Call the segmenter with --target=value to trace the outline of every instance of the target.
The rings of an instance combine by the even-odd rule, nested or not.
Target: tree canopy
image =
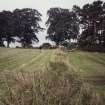
[[[100,47],[105,47],[105,3],[99,0],[98,1],[94,1],[94,2],[90,4],[86,4],[81,8],[77,6],[74,6],[74,9],[76,13],[77,13],[80,20],[80,24],[81,26],[82,32],[80,36],[79,43],[81,47],[97,47],[95,46],[99,47],[102,46]]]
[[[46,37],[50,39],[50,40],[55,42],[57,46],[58,45],[62,43],[62,42],[68,40],[77,38],[77,36],[79,32],[79,28],[78,19],[75,13],[74,12],[69,10],[70,9],[55,8],[50,8],[50,10],[48,10],[47,15],[48,15],[48,19],[46,23],[47,27],[48,25],[48,31],[47,29],[48,36]]]
[[[21,42],[23,47],[29,47],[32,43],[32,41],[37,41],[35,42],[39,41],[36,34],[40,31],[42,30],[42,29],[39,24],[39,21],[41,21],[41,16],[42,16],[37,10],[28,8],[24,8],[26,9],[17,9],[13,11],[15,22],[15,35],[16,35],[20,38],[20,42]]]
[[[16,9],[12,12],[8,11],[4,11],[0,12],[0,45],[4,44],[3,43],[3,40],[7,41],[7,45],[9,48],[9,44],[14,41],[15,41],[14,38],[14,37],[18,37],[19,38],[21,43],[23,47],[27,47],[31,46],[32,42],[35,41],[36,41],[37,43],[38,39],[36,34],[40,31],[42,31],[42,29],[39,24],[39,23],[41,20],[41,15],[42,17],[41,12],[40,14],[37,10],[28,8],[23,8],[25,9]]]
[[[80,6],[74,5],[70,11],[70,9],[56,8],[51,8],[47,11],[47,15],[48,17],[46,22],[47,30],[47,34],[46,38],[49,39],[54,42],[57,46],[67,42],[67,43],[71,43],[71,39],[76,39],[76,41],[78,45],[79,48],[83,48],[96,49],[102,50],[102,48],[105,52],[105,2],[100,0],[98,0],[91,3],[84,4],[81,8]],[[1,11],[0,14],[0,46],[4,46],[4,41],[8,42],[7,43],[7,47],[9,47],[9,44],[12,42],[16,41],[14,37],[18,37],[20,42],[24,48],[32,46],[33,41],[34,42],[38,42],[39,41],[37,35],[37,34],[44,29],[40,27],[41,16],[42,16],[40,12],[38,10],[29,8],[25,8],[21,9],[15,9],[13,12],[9,11]]]
[[[9,47],[10,42],[13,42],[14,41],[13,36],[14,38],[13,29],[13,16],[12,12],[8,11],[3,11],[1,12],[0,13],[0,41],[1,39],[0,43],[1,41],[1,46],[3,46],[3,41],[7,41],[7,46]]]

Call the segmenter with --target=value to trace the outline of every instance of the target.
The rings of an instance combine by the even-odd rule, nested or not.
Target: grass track
[[[59,50],[43,50],[25,49],[12,49],[0,48],[0,72],[7,71],[17,71],[21,70],[30,71],[41,70],[41,69],[45,70],[48,64],[53,61],[54,62],[58,61],[63,60],[69,65],[70,69],[75,70],[80,76],[83,80],[92,84],[96,87],[96,89],[103,92],[104,90],[105,92],[105,53],[96,53],[84,52],[80,51],[70,52],[64,53],[64,54],[63,58],[58,56],[57,57],[57,53],[59,56]]]

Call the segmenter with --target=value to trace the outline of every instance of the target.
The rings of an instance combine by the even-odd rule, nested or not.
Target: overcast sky
[[[86,3],[90,3],[94,1],[95,0],[0,0],[0,11],[3,10],[12,10],[18,8],[31,8],[39,10],[42,14],[44,16],[42,17],[43,21],[42,25],[44,26],[44,24],[46,20],[46,13],[49,8],[54,7],[68,8],[71,9],[74,4],[75,6],[75,4],[79,6],[81,6],[85,4]],[[40,44],[44,42],[45,42],[45,40],[46,32],[42,33],[40,33],[39,37],[40,43],[38,44]]]

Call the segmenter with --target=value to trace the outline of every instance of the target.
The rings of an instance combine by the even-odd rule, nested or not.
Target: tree
[[[91,48],[92,46],[92,48],[103,46],[105,41],[105,32],[104,34],[105,30],[104,32],[105,28],[104,24],[105,22],[105,3],[99,0],[98,1],[94,1],[94,2],[90,4],[86,4],[81,8],[80,8],[77,6],[74,7],[74,10],[79,14],[77,14],[80,20],[80,21],[82,32],[80,36],[79,41],[80,46],[85,47],[87,46]]]
[[[0,42],[1,44],[0,45],[3,46],[4,46],[3,43],[5,41],[7,41],[7,47],[9,47],[9,44],[12,42],[14,42],[14,38],[12,37],[14,37],[13,30],[13,16],[12,12],[8,11],[4,11],[0,12]]]
[[[41,20],[41,16],[42,16],[37,10],[28,8],[23,8],[25,9],[16,9],[12,12],[8,11],[4,11],[0,12],[0,46],[3,46],[3,42],[6,41],[7,41],[7,46],[8,48],[10,43],[15,41],[15,38],[13,37],[17,37],[20,38],[20,42],[21,42],[23,47],[30,47],[31,45],[34,41],[37,42],[38,42],[38,39],[36,34],[40,31],[44,30],[40,27],[39,23]]]
[[[43,43],[40,47],[40,48],[47,49],[51,48],[53,46],[49,43]]]
[[[46,24],[48,27],[47,34],[48,34],[47,38],[51,39],[50,40],[55,42],[57,46],[58,45],[62,43],[62,42],[68,40],[77,38],[77,36],[79,32],[79,28],[78,19],[75,13],[69,10],[70,9],[55,8],[50,8],[50,10],[48,10],[47,15],[48,15],[48,19],[46,23]]]
[[[15,32],[16,36],[20,38],[20,42],[21,42],[23,47],[25,48],[26,47],[30,47],[33,41],[38,42],[38,39],[36,35],[39,31],[42,31],[42,29],[39,24],[39,23],[41,20],[41,16],[42,16],[37,10],[28,8],[23,8],[25,9],[17,9],[13,11],[15,22],[14,26],[15,28]]]

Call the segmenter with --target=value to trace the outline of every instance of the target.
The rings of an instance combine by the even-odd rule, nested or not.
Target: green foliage
[[[78,15],[80,22],[80,24],[82,32],[78,39],[79,41],[79,45],[81,48],[94,49],[97,51],[100,50],[105,51],[104,46],[105,48],[105,24],[104,26],[105,22],[105,11],[104,13],[105,7],[105,2],[98,0],[90,4],[86,4],[81,8],[80,8],[76,6],[73,8],[77,15]]]
[[[13,36],[14,37],[13,31],[13,27],[14,21],[13,20],[13,16],[12,12],[8,11],[3,11],[1,12],[0,13],[0,38],[1,46],[3,46],[3,42],[6,41],[7,41],[7,47],[9,47],[9,44],[12,42],[14,42]]]
[[[40,46],[41,50],[42,48],[47,49],[49,49],[53,46],[49,43],[44,43]]]
[[[20,41],[22,45],[22,47],[31,47],[32,42],[38,42],[38,39],[36,35],[38,32],[44,30],[40,27],[39,23],[41,20],[41,16],[42,16],[37,10],[28,8],[23,8],[25,9],[16,9],[12,12],[8,11],[4,11],[0,12],[0,45],[3,46],[3,42],[6,41],[7,41],[7,47],[9,47],[9,45],[11,42],[15,42],[16,40],[15,41],[14,37],[18,37],[20,39],[19,43]]]
[[[32,43],[32,41],[38,42],[39,41],[36,35],[38,32],[42,30],[42,29],[39,24],[39,23],[41,20],[41,15],[42,17],[41,12],[40,14],[37,10],[29,8],[25,8],[23,9],[15,9],[13,12],[15,24],[14,27],[16,28],[14,29],[15,33],[14,34],[20,38],[20,42],[22,43],[22,47],[30,47]]]
[[[68,40],[77,38],[77,36],[79,32],[79,28],[78,19],[75,13],[69,10],[70,9],[55,8],[50,8],[50,10],[48,10],[47,15],[48,15],[48,19],[46,23],[48,27],[47,34],[48,32],[48,34],[47,38],[51,40],[52,42],[53,40],[56,44],[57,45],[61,44],[62,42]]]

